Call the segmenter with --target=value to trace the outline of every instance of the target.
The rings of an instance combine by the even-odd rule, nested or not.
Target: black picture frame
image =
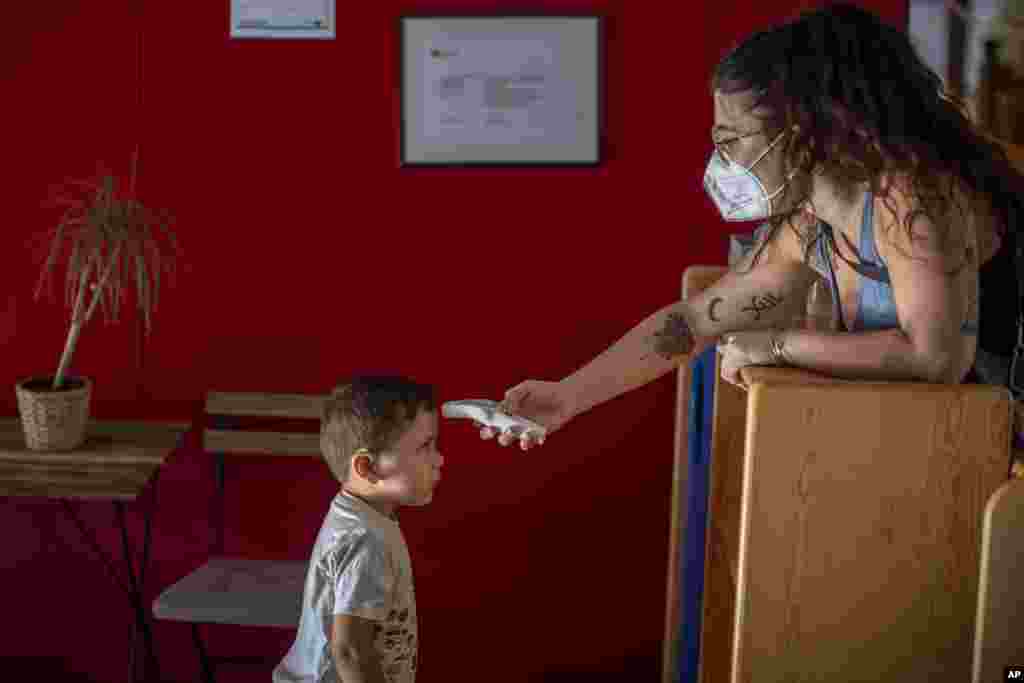
[[[442,168],[463,167],[486,168],[533,167],[571,167],[592,168],[602,166],[607,159],[605,86],[606,72],[606,17],[600,14],[588,13],[553,13],[521,11],[514,13],[475,14],[453,13],[408,13],[398,17],[399,166],[405,168]],[[476,144],[438,142],[432,147],[423,143],[424,134],[414,126],[423,122],[422,113],[414,110],[415,99],[410,86],[427,87],[423,81],[411,84],[409,80],[421,74],[412,74],[409,66],[413,58],[410,51],[411,34],[418,24],[420,33],[445,25],[452,27],[461,25],[467,30],[489,25],[495,30],[513,32],[517,26],[527,33],[526,22],[544,26],[572,26],[581,33],[589,23],[591,30],[592,53],[588,47],[590,91],[580,94],[575,106],[589,106],[589,115],[577,109],[577,121],[583,118],[589,127],[583,140],[573,140],[582,153],[561,155],[543,144],[532,143],[532,148],[524,143]],[[585,124],[577,124],[576,132]],[[588,90],[585,82],[581,90]]]

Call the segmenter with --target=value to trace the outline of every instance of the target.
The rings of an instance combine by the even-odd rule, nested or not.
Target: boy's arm
[[[375,627],[376,622],[356,616],[340,614],[334,616],[330,649],[331,655],[340,678],[340,683],[387,683],[384,675],[380,657],[374,646]]]

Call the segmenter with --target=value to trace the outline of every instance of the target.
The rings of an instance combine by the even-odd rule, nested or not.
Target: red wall
[[[142,146],[140,190],[148,202],[175,210],[183,256],[177,280],[162,292],[153,335],[138,353],[132,312],[116,327],[96,322],[83,336],[73,369],[95,378],[94,415],[191,418],[207,390],[324,392],[347,373],[361,369],[397,371],[437,384],[443,399],[492,396],[525,378],[558,379],[577,369],[644,317],[677,297],[681,272],[692,263],[724,263],[726,232],[701,187],[712,114],[705,87],[710,66],[732,40],[791,11],[797,0],[756,3],[666,3],[655,11],[621,0],[540,3],[552,11],[592,11],[608,15],[608,164],[599,170],[402,170],[397,168],[396,15],[437,8],[424,2],[338,3],[343,17],[337,41],[296,43],[227,41],[228,1],[23,3],[7,26],[2,71],[8,127],[6,248],[0,255],[7,304],[0,303],[4,414],[15,415],[13,382],[29,374],[53,372],[63,343],[65,315],[60,302],[32,302],[36,266],[23,245],[54,218],[38,207],[52,182],[89,173],[98,159],[125,169],[136,139]],[[660,669],[673,437],[674,380],[667,378],[583,416],[531,455],[481,442],[466,424],[444,424],[445,479],[431,507],[407,510],[402,520],[416,570],[421,636],[421,682],[654,679]],[[1,668],[44,666],[35,673],[78,672],[82,680],[115,681],[126,678],[127,606],[54,501],[4,498],[0,507],[5,534],[3,603],[9,613],[0,652]],[[262,557],[305,558],[335,486],[320,463],[255,457],[229,464],[227,551]],[[161,476],[148,599],[203,561],[210,541],[206,503],[212,484],[208,460],[192,445],[177,451]],[[284,654],[293,632],[222,627],[209,629],[210,647],[219,654]],[[186,626],[158,622],[154,630],[166,679],[194,680],[197,669]],[[86,503],[79,508],[108,549],[117,549],[110,504]],[[513,3],[447,2],[445,8],[470,13],[516,7]],[[904,0],[872,0],[892,21],[905,22]],[[269,680],[268,672],[240,669],[237,680]],[[135,30],[143,27],[142,64],[136,58]],[[136,76],[142,72],[143,107],[136,108]]]

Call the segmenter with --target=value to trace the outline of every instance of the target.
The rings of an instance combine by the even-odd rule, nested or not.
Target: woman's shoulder
[[[938,205],[925,205],[913,177],[907,173],[891,173],[881,178],[875,200],[876,244],[885,259],[896,252],[904,255],[919,252],[935,254],[941,253],[950,258],[967,250],[969,261],[979,258],[982,264],[998,250],[998,217],[989,198],[970,191],[964,182],[954,177],[938,178],[939,186],[945,190],[943,198],[947,203],[942,211]]]

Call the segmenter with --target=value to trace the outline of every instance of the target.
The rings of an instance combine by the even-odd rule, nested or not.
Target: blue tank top
[[[891,329],[900,326],[887,266],[877,250],[873,230],[873,195],[869,190],[866,194],[861,227],[859,253],[862,263],[853,263],[840,256],[842,260],[862,276],[857,312],[852,326],[846,326],[839,297],[838,282],[825,249],[834,247],[834,236],[832,228],[827,223],[819,222],[817,248],[813,253],[812,267],[829,280],[832,293],[834,315],[840,324],[840,328],[851,332],[872,330]],[[960,330],[964,334],[978,334],[978,314],[976,310],[972,320],[965,321]]]

